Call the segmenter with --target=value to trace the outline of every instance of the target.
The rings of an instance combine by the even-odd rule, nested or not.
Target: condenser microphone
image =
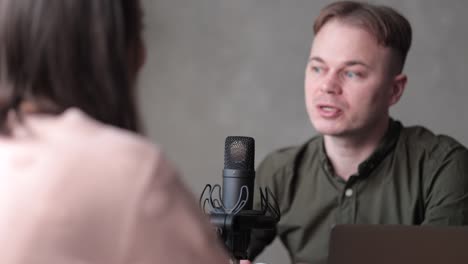
[[[240,259],[248,259],[248,249],[250,242],[251,231],[255,229],[274,229],[276,224],[280,218],[279,206],[271,192],[268,188],[258,188],[260,192],[259,198],[260,206],[259,210],[253,210],[255,172],[254,167],[255,145],[254,139],[250,137],[231,136],[226,138],[225,143],[223,179],[222,187],[218,184],[213,185],[207,184],[200,197],[200,205],[205,213],[209,215],[210,222],[213,224],[219,237],[235,262],[233,263],[238,263]],[[269,197],[273,200],[272,204]]]

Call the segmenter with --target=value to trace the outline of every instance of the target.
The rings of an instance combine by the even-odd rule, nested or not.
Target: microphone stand
[[[244,210],[236,214],[216,213],[210,215],[210,222],[217,227],[217,232],[219,237],[224,244],[231,256],[231,264],[239,264],[241,260],[248,258],[248,249],[250,242],[251,231],[255,229],[274,229],[278,221],[277,217],[264,215],[264,212],[255,210]]]
[[[277,224],[280,219],[280,213],[278,204],[275,198],[267,188],[265,188],[266,194],[265,196],[260,188],[261,200],[261,210],[238,210],[235,212],[225,210],[222,201],[218,198],[212,197],[213,189],[208,183],[202,193],[199,203],[204,212],[206,212],[205,208],[207,204],[213,209],[208,215],[211,223],[215,228],[218,236],[230,255],[230,263],[235,264],[240,264],[240,260],[248,259],[248,250],[250,242],[251,231],[255,229],[266,230],[271,229],[275,229]],[[269,203],[269,193],[275,203]],[[209,194],[208,198],[203,199],[206,191]]]

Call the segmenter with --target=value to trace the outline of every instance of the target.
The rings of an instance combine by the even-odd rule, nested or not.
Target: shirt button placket
[[[341,217],[340,222],[346,224],[354,224],[355,222],[356,216],[355,218],[356,209],[355,211],[356,206],[356,202],[357,200],[355,196],[356,196],[355,187],[355,180],[354,178],[347,182],[347,183],[342,194],[341,213]]]

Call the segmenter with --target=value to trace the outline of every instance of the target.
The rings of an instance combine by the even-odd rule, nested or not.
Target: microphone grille
[[[253,170],[254,170],[255,144],[254,138],[248,137],[234,136],[230,136],[226,138],[225,145],[224,168],[225,169]]]

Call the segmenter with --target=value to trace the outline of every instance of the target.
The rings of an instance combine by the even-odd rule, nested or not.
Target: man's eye
[[[316,66],[312,66],[311,68],[313,72],[317,73],[321,73],[322,69],[321,68]]]
[[[358,74],[354,73],[356,72],[346,71],[345,74],[346,77],[349,78],[354,78],[359,77]]]

